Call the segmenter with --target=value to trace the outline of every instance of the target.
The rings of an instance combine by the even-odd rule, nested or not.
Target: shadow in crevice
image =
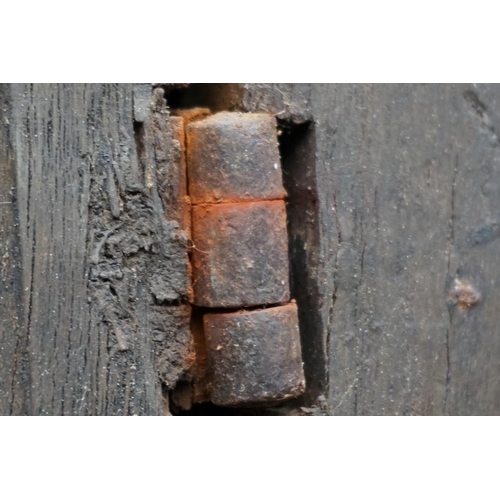
[[[302,397],[304,405],[312,405],[320,395],[325,392],[327,383],[327,358],[322,319],[319,312],[321,299],[317,276],[314,274],[318,268],[320,256],[320,228],[318,195],[315,164],[316,140],[314,123],[310,122],[298,124],[278,119],[279,131],[279,144],[282,163],[284,186],[288,194],[287,201],[291,293],[298,306],[302,349],[306,382],[306,394]]]

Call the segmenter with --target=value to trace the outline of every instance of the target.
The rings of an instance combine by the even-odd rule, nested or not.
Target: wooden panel
[[[23,259],[26,323],[29,338],[30,394],[29,414],[149,414],[163,414],[163,401],[159,373],[168,374],[164,378],[167,385],[175,382],[182,372],[182,364],[190,350],[190,338],[186,320],[179,320],[179,309],[175,305],[187,294],[188,282],[185,252],[186,238],[179,234],[178,225],[165,220],[154,164],[147,161],[153,145],[142,140],[148,135],[134,132],[132,85],[16,85],[12,87],[13,131],[16,156],[20,231]],[[136,139],[141,150],[139,158],[136,147]],[[159,345],[174,353],[169,356]],[[155,351],[162,354],[155,361]]]
[[[295,146],[289,143],[285,173],[294,177],[289,182],[293,268],[305,278],[299,299],[301,330],[311,402],[324,413],[353,415],[406,414],[500,414],[500,355],[498,286],[500,189],[500,86],[493,85],[381,85],[249,84],[229,87],[230,108],[274,113],[285,124],[301,124],[303,134]],[[147,87],[138,88],[134,126],[132,85],[18,85],[1,87],[0,162],[1,295],[0,414],[163,414],[162,386],[172,388],[189,367],[192,350],[189,329],[187,240],[178,223],[163,219],[171,201],[162,187],[181,148],[171,135],[168,115],[158,91],[152,114],[147,111]],[[482,298],[476,306],[463,309],[453,302],[452,288],[468,282]],[[207,97],[223,110],[222,86],[211,87]]]
[[[312,85],[309,90],[291,85],[249,85],[243,107],[251,111],[265,107],[291,121],[309,117],[314,121],[316,141],[315,166],[320,225],[319,259],[314,271],[328,359],[328,414],[500,414],[500,390],[495,382],[500,376],[500,346],[496,325],[500,319],[500,309],[494,292],[498,286],[498,212],[500,197],[498,186],[498,85],[475,88],[462,85]],[[483,298],[476,307],[463,311],[450,301],[450,290],[457,279],[470,281]]]
[[[456,148],[455,174],[451,192],[450,244],[452,249],[450,261],[450,278],[456,277],[463,283],[467,281],[482,297],[476,307],[464,310],[457,307],[450,308],[449,345],[449,366],[446,405],[446,412],[455,415],[500,415],[500,320],[500,300],[498,291],[500,287],[500,224],[500,137],[498,133],[500,124],[500,85],[472,85],[457,92],[457,114],[453,124]]]
[[[27,400],[29,381],[26,350],[27,344],[27,337],[23,324],[23,285],[21,267],[21,255],[18,228],[17,211],[16,176],[14,154],[10,133],[10,124],[12,120],[9,85],[1,84],[0,89],[0,415],[19,415],[27,413]]]

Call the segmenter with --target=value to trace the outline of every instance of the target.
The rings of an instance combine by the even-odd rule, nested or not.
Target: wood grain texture
[[[500,353],[498,288],[500,279],[498,235],[499,191],[498,139],[500,86],[454,85],[270,85],[244,85],[243,108],[249,111],[266,109],[289,120],[311,119],[315,126],[315,167],[320,225],[319,257],[310,294],[317,294],[328,368],[327,413],[352,415],[407,414],[500,414]],[[462,311],[450,302],[450,290],[456,278],[469,281],[483,297],[476,307]]]
[[[23,287],[21,264],[21,253],[18,226],[15,159],[13,146],[10,135],[10,124],[12,120],[12,109],[10,99],[10,90],[8,84],[0,84],[0,91],[0,415],[19,415],[27,413],[27,402],[29,391],[29,375],[27,363],[27,336],[24,328]]]
[[[148,160],[153,154],[154,139],[147,141],[153,127],[146,113],[142,112],[142,129],[134,131],[132,85],[14,85],[9,88],[12,119],[10,129],[16,165],[20,240],[22,250],[24,326],[28,340],[29,380],[30,395],[26,413],[34,415],[93,415],[164,414],[161,380],[168,386],[176,381],[190,352],[189,313],[181,302],[188,292],[186,238],[177,225],[166,220],[157,181],[155,164]]]
[[[449,355],[446,413],[464,415],[500,415],[500,337],[499,332],[500,300],[499,296],[500,278],[499,266],[500,260],[499,222],[500,210],[500,109],[500,88],[497,84],[459,87],[456,98],[456,105],[460,113],[453,121],[453,127],[457,130],[456,159],[451,201],[449,277],[469,281],[481,295],[482,299],[476,307],[463,311],[456,307],[450,308],[450,323],[448,339]]]
[[[289,145],[285,171],[289,207],[293,289],[298,302],[309,402],[320,413],[339,415],[500,415],[499,257],[500,223],[500,87],[496,85],[408,85],[244,84],[193,88],[190,100],[202,89],[205,97],[195,105],[213,104],[213,108],[273,113],[284,125],[303,127],[298,143]],[[176,201],[169,195],[173,163],[181,157],[181,146],[172,134],[161,90],[156,88],[151,110],[147,108],[147,86],[96,85],[5,85],[0,87],[1,120],[0,127],[0,308],[0,414],[82,414],[87,415],[164,414],[162,388],[170,389],[185,376],[192,359],[186,231],[167,217]],[[460,309],[450,293],[457,284],[468,282],[481,296],[474,307]]]

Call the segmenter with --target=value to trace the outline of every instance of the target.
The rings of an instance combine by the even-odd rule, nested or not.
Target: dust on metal
[[[216,404],[223,406],[251,405],[257,403],[275,402],[299,395],[303,392],[305,385],[302,363],[296,304],[291,303],[286,305],[266,309],[219,314],[205,314],[204,319],[204,328],[208,355],[212,376],[212,401]]]
[[[195,400],[201,401],[209,394],[214,404],[226,406],[266,405],[301,395],[305,388],[296,303],[290,303],[289,264],[285,193],[282,182],[275,117],[265,114],[220,113],[209,117],[204,117],[205,109],[178,112],[186,121],[187,176],[192,207],[192,250],[191,254],[194,304],[214,311],[203,315],[203,329],[206,349],[200,349],[200,325],[192,324],[198,340],[197,362],[198,370],[193,376]],[[241,308],[271,306],[265,309],[245,310]]]

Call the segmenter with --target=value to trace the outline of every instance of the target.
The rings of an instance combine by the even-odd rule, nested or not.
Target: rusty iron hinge
[[[208,360],[210,400],[220,406],[241,406],[267,404],[298,396],[304,392],[305,384],[296,303],[290,300],[288,243],[285,199],[286,193],[283,187],[275,117],[270,115],[228,112],[207,116],[206,110],[177,113],[185,120],[185,127],[188,191],[192,206],[192,274],[193,302],[203,315],[204,355]]]

